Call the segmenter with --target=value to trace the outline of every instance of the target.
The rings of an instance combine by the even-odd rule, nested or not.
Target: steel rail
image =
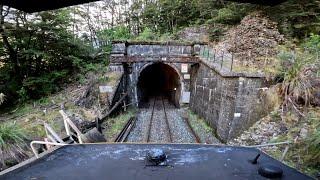
[[[164,102],[163,97],[161,97],[163,108],[165,117],[165,121],[166,123],[169,136],[169,142],[172,143],[172,135],[169,123],[167,116],[166,110]]]
[[[118,135],[114,142],[118,142],[121,143],[126,141],[128,136],[130,133],[132,129],[133,128],[136,121],[136,117],[131,117],[126,123],[124,127]]]
[[[155,105],[156,101],[156,97],[155,97],[153,105],[152,112],[149,124],[148,128],[147,137],[147,142],[150,142],[151,134],[152,124],[154,113]]]
[[[187,125],[190,131],[194,137],[196,141],[196,143],[201,143],[201,140],[197,133],[196,133],[190,123],[188,118],[186,117],[182,119],[186,120],[185,121],[185,122]]]

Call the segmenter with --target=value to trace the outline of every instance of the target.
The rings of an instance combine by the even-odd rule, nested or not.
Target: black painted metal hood
[[[21,167],[4,174],[0,179],[53,179],[62,180],[60,179],[77,180],[86,179],[96,180],[100,179],[121,180],[161,180],[165,179],[174,180],[211,180],[216,179],[220,180],[225,179],[231,180],[248,179],[267,179],[258,172],[260,168],[269,165],[276,167],[283,171],[282,177],[277,179],[290,180],[295,180],[311,179],[311,178],[287,166],[256,149],[251,148],[209,145],[187,144],[92,144],[88,145],[75,145],[65,146],[59,149]],[[166,159],[164,163],[155,165],[148,163],[147,155],[149,151],[155,149],[161,149],[166,155]],[[256,163],[251,162],[259,153],[260,155]]]

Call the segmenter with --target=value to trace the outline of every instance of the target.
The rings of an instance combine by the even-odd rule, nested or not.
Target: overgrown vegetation
[[[308,137],[307,137],[304,148],[304,153],[306,154],[305,159],[306,164],[316,169],[320,169],[320,111],[319,109],[317,110],[311,110],[308,115],[308,120],[311,126],[311,132],[310,132]]]
[[[202,118],[201,118],[196,114],[193,112],[189,110],[185,113],[187,113],[187,117],[191,126],[195,132],[199,137],[202,143],[215,144],[220,144],[219,140],[217,139],[216,138],[216,134],[212,127]]]
[[[14,161],[13,163],[19,162],[25,158],[26,158],[26,155],[24,150],[26,147],[25,141],[26,137],[27,137],[24,129],[19,126],[15,123],[4,123],[0,124],[0,170],[8,165],[10,165],[10,162],[7,162],[8,159]]]
[[[287,126],[287,131],[281,135],[273,138],[270,142],[278,142],[289,141],[294,143],[289,145],[289,149],[287,153],[284,158],[284,162],[292,167],[299,169],[299,170],[308,174],[311,176],[316,177],[320,166],[320,161],[319,157],[320,149],[319,137],[320,119],[320,108],[309,108],[307,113],[305,112],[306,117],[301,119],[295,114],[291,112],[287,112],[286,116],[279,116],[280,119],[275,121],[278,123],[283,123]],[[268,149],[265,151],[279,160],[283,154],[285,146],[280,146],[280,147]]]
[[[299,109],[300,105],[306,107],[310,105],[320,105],[318,102],[315,102],[317,94],[319,90],[320,61],[319,57],[320,49],[320,35],[311,35],[301,46],[301,47],[289,50],[286,48],[280,53],[279,57],[281,65],[279,67],[279,72],[278,77],[283,81],[281,85],[281,96],[284,98],[283,103],[283,109],[289,106],[292,107],[302,115]]]
[[[288,141],[295,142],[291,145],[285,160],[288,164],[303,171],[308,173],[313,176],[316,174],[320,167],[320,93],[320,61],[319,57],[320,49],[320,36],[312,34],[299,47],[293,47],[288,45],[282,48],[279,58],[278,74],[276,78],[279,82],[280,96],[282,99],[282,106],[279,115],[274,119],[279,119],[280,123],[284,123],[287,128],[287,132],[273,140],[278,141]],[[269,152],[280,159],[282,149],[278,149],[274,151]]]
[[[185,27],[207,24],[211,40],[219,40],[227,29],[240,22],[243,17],[253,11],[258,10],[263,11],[275,21],[279,23],[280,31],[290,37],[301,39],[312,33],[318,34],[319,30],[319,1],[315,0],[291,0],[274,7],[261,7],[254,5],[220,1],[200,0],[185,1],[181,0],[132,1],[130,6],[120,1],[114,0],[108,6],[101,3],[101,8],[108,8],[112,14],[111,22],[103,22],[109,26],[96,27],[89,15],[89,7],[87,13],[84,9],[78,8],[74,9],[68,8],[60,10],[37,13],[30,16],[20,11],[1,6],[1,10],[0,73],[0,92],[6,95],[6,102],[2,97],[2,106],[11,106],[19,102],[23,103],[29,99],[37,99],[57,91],[63,84],[70,83],[75,72],[86,68],[87,64],[101,62],[111,49],[111,41],[131,39],[142,40],[169,40],[176,39],[176,33]],[[89,32],[82,34],[80,38],[76,33],[75,15],[84,19]],[[124,8],[123,12],[117,11],[119,7]]]
[[[128,121],[130,118],[135,116],[136,110],[134,109],[129,109],[128,111],[124,112],[123,112],[117,116],[109,119],[108,120],[103,126],[105,128],[104,130],[104,134],[108,142],[113,142],[118,134],[120,133],[124,126]]]
[[[116,27],[102,30],[97,33],[98,39],[99,37],[100,45],[101,45],[103,50],[108,53],[109,52],[110,52],[112,47],[111,47],[113,39],[114,40],[127,40],[132,38],[132,36],[129,29],[125,26],[118,26]]]
[[[79,7],[36,13],[32,15],[6,7],[0,6],[0,112],[4,111],[5,107],[11,108],[18,103],[19,107],[11,112],[19,119],[19,123],[0,123],[0,144],[1,152],[0,161],[4,167],[4,159],[8,159],[7,155],[16,160],[24,156],[22,149],[24,145],[26,131],[33,137],[42,137],[44,133],[42,128],[42,124],[38,119],[42,118],[56,129],[61,129],[56,118],[60,115],[54,110],[46,109],[45,114],[39,106],[44,106],[61,103],[65,100],[65,93],[57,98],[45,98],[49,95],[61,89],[64,85],[76,80],[82,84],[86,81],[86,73],[102,71],[107,63],[106,55],[111,51],[111,41],[116,40],[164,41],[173,40],[178,40],[177,33],[184,28],[192,26],[196,27],[204,25],[208,28],[210,41],[219,41],[227,30],[240,22],[243,17],[254,11],[260,11],[278,24],[280,32],[286,36],[288,43],[280,48],[280,53],[275,66],[270,67],[269,71],[275,78],[282,101],[281,109],[273,114],[278,120],[287,124],[289,130],[275,141],[292,140],[301,133],[301,127],[308,129],[307,137],[300,140],[291,147],[285,160],[291,165],[298,168],[304,166],[303,170],[312,173],[319,169],[320,148],[319,119],[320,94],[319,90],[320,66],[319,54],[320,50],[320,13],[319,0],[289,0],[279,5],[272,7],[265,7],[248,4],[238,4],[233,2],[205,0],[155,0],[151,1],[143,0],[133,0],[130,5],[126,1],[112,0],[100,7],[96,7],[95,11],[106,12],[111,18],[103,22],[104,18],[97,13],[94,20],[90,15],[89,6],[84,8]],[[128,119],[134,112],[130,111],[115,118],[110,119],[106,125],[107,131],[106,135],[109,141],[114,137]],[[189,112],[188,116],[196,131],[201,131],[213,134],[212,129],[194,114]],[[77,109],[72,102],[64,104],[70,110]],[[86,32],[77,33],[78,26],[85,26]],[[78,17],[84,18],[82,22],[77,21]],[[275,156],[281,154],[276,151]]]
[[[273,7],[264,8],[264,9],[269,17],[276,22],[278,22],[280,32],[288,37],[293,38],[298,41],[302,40],[308,36],[312,33],[319,34],[320,30],[320,26],[319,22],[320,18],[319,16],[320,8],[319,3],[320,5],[320,0],[289,0],[285,2]]]
[[[0,33],[1,37],[0,46],[2,47],[0,50],[0,62],[2,65],[0,68],[0,91],[6,95],[6,101],[3,102],[3,106],[10,106],[18,102],[22,103],[30,99],[37,99],[57,91],[64,84],[70,82],[74,73],[83,67],[88,63],[94,63],[99,62],[99,58],[94,55],[94,50],[89,43],[74,36],[69,30],[71,19],[70,12],[66,10],[49,11],[33,14],[33,17],[29,16],[23,12],[0,6],[0,22],[1,26]]]

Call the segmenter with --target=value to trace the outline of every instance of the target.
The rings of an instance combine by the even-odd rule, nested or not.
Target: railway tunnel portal
[[[155,63],[150,63],[145,65],[142,69],[138,78],[137,87],[137,91],[138,101],[141,108],[145,103],[149,103],[150,98],[157,96],[163,96],[167,99],[173,104],[177,107],[179,107],[180,103],[179,101],[181,96],[181,84],[184,84],[181,81],[181,77],[179,73],[176,68],[171,65],[160,62]]]
[[[238,73],[230,71],[225,71],[222,65],[217,66],[207,58],[204,58],[200,55],[209,53],[203,51],[205,46],[208,50],[208,45],[204,43],[155,42],[135,42],[119,41],[113,42],[112,51],[110,58],[110,69],[121,69],[123,76],[121,83],[122,93],[127,92],[127,104],[132,104],[137,107],[149,106],[148,101],[157,95],[165,96],[175,107],[186,106],[205,120],[216,132],[219,139],[224,142],[235,137],[248,128],[266,114],[270,111],[264,107],[265,103],[261,91],[266,85],[264,76],[258,74]]]

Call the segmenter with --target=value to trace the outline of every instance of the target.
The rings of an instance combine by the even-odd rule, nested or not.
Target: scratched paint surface
[[[267,163],[275,164],[284,170],[284,179],[306,179],[307,177],[275,160],[255,149],[231,147],[208,145],[184,144],[108,144],[94,144],[90,145],[81,145],[67,146],[59,149],[38,160],[23,167],[15,170],[1,177],[0,179],[83,179],[110,179],[114,180],[133,179],[145,180],[156,179],[197,179],[265,179],[259,175],[257,171],[260,164]],[[166,166],[147,166],[146,157],[147,152],[152,149],[161,149],[166,153],[167,157]],[[262,153],[257,165],[251,164],[249,160],[253,159],[258,153]]]

